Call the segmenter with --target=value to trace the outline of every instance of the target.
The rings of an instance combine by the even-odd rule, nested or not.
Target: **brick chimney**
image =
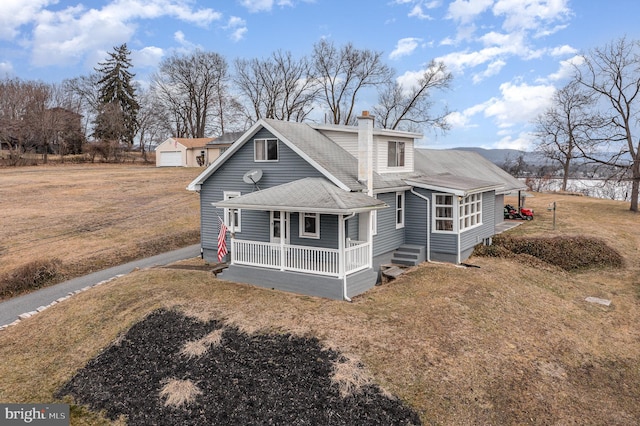
[[[369,196],[373,196],[373,135],[374,117],[369,115],[369,111],[363,111],[362,114],[358,117],[358,180],[367,186],[367,193]]]

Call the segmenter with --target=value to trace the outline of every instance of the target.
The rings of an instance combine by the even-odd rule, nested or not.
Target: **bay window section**
[[[454,217],[453,219],[454,207],[453,203],[454,201],[453,195],[445,194],[436,194],[435,196],[434,211],[435,231],[451,232],[453,231]]]
[[[471,194],[460,201],[459,210],[459,228],[461,231],[465,229],[474,227],[482,224],[482,194]]]

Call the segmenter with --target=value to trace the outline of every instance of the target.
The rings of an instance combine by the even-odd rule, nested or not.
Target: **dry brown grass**
[[[374,381],[418,410],[425,424],[463,425],[580,424],[632,425],[640,422],[640,275],[640,216],[629,212],[627,203],[566,196],[536,194],[527,204],[536,210],[536,219],[510,231],[515,236],[563,236],[586,235],[602,239],[626,258],[624,268],[569,272],[512,259],[473,257],[469,261],[480,268],[461,268],[445,264],[423,264],[394,281],[374,289],[348,303],[285,293],[222,281],[205,272],[156,269],[138,271],[78,295],[0,333],[0,399],[4,402],[51,402],[54,392],[87,362],[125,330],[156,308],[178,308],[198,318],[215,318],[249,331],[288,331],[317,337],[326,344],[360,360]],[[98,415],[74,408],[73,425],[100,419]],[[547,203],[558,200],[557,227],[553,231]],[[610,307],[586,303],[588,295],[612,300]]]
[[[332,379],[332,383],[336,384],[342,397],[345,398],[359,393],[362,388],[372,382],[370,374],[366,371],[362,362],[354,358],[348,357],[340,357],[334,364]]]
[[[221,344],[224,329],[218,329],[208,334],[204,337],[198,340],[190,341],[186,343],[180,353],[184,356],[188,358],[193,358],[202,356],[211,346],[215,347]]]
[[[186,191],[186,186],[203,169],[197,168],[159,168],[131,164],[105,165],[84,164],[11,168],[0,168],[0,215],[2,222],[0,229],[0,277],[8,278],[14,271],[33,262],[43,262],[55,257],[64,261],[56,273],[57,280],[81,275],[141,257],[196,243],[199,239],[199,199],[197,194]]]
[[[198,395],[202,394],[202,391],[198,388],[196,384],[189,380],[169,379],[160,391],[160,398],[166,398],[164,404],[166,406],[170,406],[178,408],[193,402]]]

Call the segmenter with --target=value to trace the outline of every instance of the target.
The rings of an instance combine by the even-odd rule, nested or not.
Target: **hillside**
[[[425,425],[517,425],[530,424],[631,425],[640,423],[640,302],[640,230],[637,215],[629,212],[627,203],[570,196],[535,194],[526,203],[536,211],[536,218],[508,232],[512,238],[537,236],[560,237],[581,235],[596,238],[622,255],[622,266],[566,271],[529,255],[502,257],[471,257],[468,268],[436,263],[422,264],[398,279],[373,289],[349,303],[295,295],[226,282],[194,267],[205,266],[199,258],[184,262],[195,270],[159,268],[138,271],[76,296],[0,333],[0,400],[8,402],[55,401],[57,392],[90,361],[106,350],[137,341],[124,339],[131,327],[161,308],[180,312],[202,325],[214,321],[252,337],[288,334],[316,339],[324,347],[341,353],[355,365],[362,365],[365,375],[387,395],[392,395],[417,412]],[[81,406],[72,405],[72,424],[111,424],[104,417]],[[162,404],[158,389],[144,394],[147,404]],[[552,230],[552,215],[546,206],[557,201],[557,228]],[[608,306],[587,301],[588,296],[611,301]],[[225,343],[220,352],[231,355],[237,346]],[[108,399],[109,388],[101,396]]]

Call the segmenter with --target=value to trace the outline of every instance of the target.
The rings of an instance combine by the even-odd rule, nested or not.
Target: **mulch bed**
[[[370,383],[349,395],[343,397],[337,384],[331,380],[335,363],[345,359],[340,353],[323,347],[317,339],[283,334],[266,334],[248,335],[215,320],[202,322],[172,310],[159,310],[152,313],[92,360],[58,391],[56,397],[73,396],[76,403],[84,404],[114,420],[124,415],[130,425],[402,425],[421,425],[418,414],[394,398],[384,395],[378,386]],[[163,388],[170,379],[192,382],[200,390],[192,401],[177,405],[166,405],[167,398],[160,395]],[[181,353],[186,343],[200,339],[222,328],[221,343],[210,346],[202,355],[189,357]]]

